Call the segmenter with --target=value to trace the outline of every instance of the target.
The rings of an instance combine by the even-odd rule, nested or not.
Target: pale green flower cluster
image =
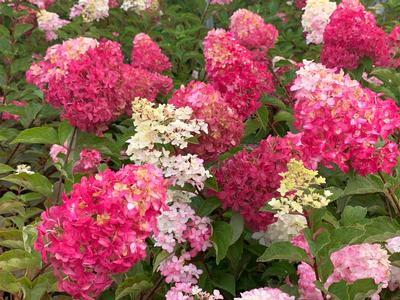
[[[325,178],[318,176],[318,171],[307,169],[301,161],[293,159],[288,164],[288,171],[279,174],[282,178],[278,191],[282,197],[278,198],[274,198],[267,203],[280,214],[298,213],[302,214],[304,207],[320,208],[328,205],[330,201],[329,197],[333,194],[328,190],[322,192],[318,187],[325,183]]]

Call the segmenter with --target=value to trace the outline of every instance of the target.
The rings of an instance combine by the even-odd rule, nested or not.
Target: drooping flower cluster
[[[300,215],[286,214],[282,215],[278,214],[276,222],[268,226],[268,228],[266,231],[256,232],[252,235],[253,238],[259,240],[260,244],[267,246],[275,242],[284,241],[290,241],[296,236],[305,228],[307,227],[307,223],[305,217]]]
[[[354,69],[358,67],[360,60],[364,57],[370,57],[376,66],[387,66],[390,62],[390,55],[385,33],[381,28],[377,26],[374,15],[366,11],[363,5],[357,0],[344,0],[331,15],[330,20],[324,31],[323,43],[323,47],[321,55],[321,62],[329,68],[343,68]]]
[[[157,230],[156,225],[157,217],[166,206],[166,183],[160,170],[151,165],[138,166],[128,165],[116,172],[107,170],[89,178],[83,177],[79,184],[75,184],[69,197],[63,196],[63,205],[51,207],[48,211],[42,213],[42,220],[38,227],[38,238],[35,245],[35,249],[40,252],[45,262],[49,260],[53,267],[60,289],[67,292],[75,298],[91,299],[99,294],[112,283],[111,275],[115,273],[126,272],[132,265],[146,256],[146,246],[145,239]]]
[[[133,102],[132,109],[132,116],[136,132],[127,142],[129,143],[128,148],[126,152],[135,163],[152,163],[161,167],[164,172],[164,176],[170,179],[172,185],[178,185],[183,186],[186,182],[202,188],[204,182],[210,175],[203,165],[203,160],[196,155],[188,154],[184,155],[180,154],[175,155],[163,147],[167,145],[177,149],[185,149],[188,145],[188,140],[196,134],[203,132],[207,133],[207,125],[203,120],[199,120],[192,118],[192,109],[188,107],[175,108],[172,104],[161,104],[156,107],[150,102],[145,99],[136,98]]]
[[[316,287],[315,282],[317,280],[315,272],[313,268],[308,264],[302,261],[297,268],[297,273],[299,277],[298,284],[299,291],[301,300],[322,300],[324,299],[320,290]]]
[[[172,205],[158,217],[158,231],[155,235],[155,246],[161,247],[173,256],[169,257],[160,264],[159,269],[162,275],[166,277],[166,282],[174,285],[168,292],[166,296],[166,300],[185,299],[193,299],[193,289],[197,287],[198,279],[202,271],[189,261],[199,253],[207,250],[211,245],[210,239],[211,231],[210,219],[207,217],[200,217],[196,215],[194,210],[187,203],[186,195],[180,192],[176,192],[170,195],[174,198],[171,199]],[[172,254],[179,248],[183,248],[180,249],[181,255]],[[184,201],[180,201],[183,197]]]
[[[14,100],[7,104],[3,102],[5,102],[4,97],[0,97],[0,105],[4,105],[6,106],[11,104],[12,105],[19,107],[23,107],[27,105],[27,102]],[[1,112],[1,119],[6,120],[13,120],[18,121],[20,118],[20,116],[18,115],[6,112]]]
[[[234,109],[229,106],[225,99],[212,85],[196,81],[192,81],[186,87],[182,87],[175,92],[169,102],[178,108],[189,106],[193,111],[193,118],[204,120],[208,126],[208,134],[204,133],[198,137],[199,144],[190,144],[187,149],[190,153],[194,153],[206,160],[214,160],[222,153],[239,144],[244,130],[244,126],[239,116]]]
[[[332,195],[331,191],[325,190],[323,193],[316,188],[325,182],[325,178],[318,176],[318,171],[316,171],[305,168],[303,162],[293,159],[291,159],[287,165],[287,171],[278,174],[282,177],[278,191],[281,197],[272,199],[267,203],[274,209],[276,209],[278,214],[303,213],[303,207],[307,207],[320,208],[328,205],[330,201],[328,197]]]
[[[84,22],[90,22],[97,21],[104,18],[108,17],[109,13],[109,0],[79,0],[77,4],[72,7],[70,13],[70,18],[75,18],[82,15]]]
[[[295,93],[296,102],[294,109],[295,120],[294,124],[297,129],[303,131],[301,142],[304,156],[313,162],[313,168],[318,163],[328,167],[334,162],[342,171],[347,172],[350,165],[361,175],[376,173],[380,171],[391,173],[391,168],[396,165],[399,154],[398,145],[387,137],[400,128],[400,120],[399,109],[393,99],[382,100],[379,95],[361,86],[357,81],[353,80],[342,72],[336,73],[334,69],[329,69],[320,64],[304,61],[304,66],[297,72],[297,76],[291,88]]]
[[[230,32],[235,39],[242,45],[248,49],[251,50],[255,58],[264,58],[268,49],[273,47],[278,37],[278,30],[271,24],[266,24],[261,16],[245,9],[239,9],[230,17]]]
[[[102,158],[100,152],[95,149],[88,149],[84,148],[80,153],[80,160],[76,161],[73,168],[73,172],[76,173],[92,173],[96,172],[98,166],[102,160]]]
[[[263,93],[273,93],[274,87],[271,74],[268,71],[266,64],[263,62],[254,61],[249,50],[240,44],[231,34],[222,29],[210,30],[204,41],[205,68],[209,79],[216,89],[221,92],[230,106],[234,108],[243,119],[246,119],[250,114],[254,113],[261,104],[259,99]]]
[[[241,297],[233,298],[236,300],[294,300],[295,298],[294,296],[290,296],[287,294],[276,288],[258,288],[252,290],[241,293]]]
[[[218,198],[222,201],[224,207],[229,208],[240,213],[243,217],[248,227],[256,231],[264,231],[267,225],[274,223],[275,219],[272,213],[258,211],[270,200],[280,194],[276,191],[279,187],[281,179],[280,173],[287,170],[287,164],[292,157],[300,159],[301,154],[296,149],[299,139],[298,135],[290,134],[283,138],[270,136],[266,139],[261,141],[259,145],[253,150],[249,152],[245,150],[224,161],[219,168],[214,173],[221,191],[217,193]]]
[[[67,24],[70,23],[69,21],[60,19],[59,15],[55,13],[44,10],[40,10],[37,14],[37,18],[38,26],[39,29],[45,32],[45,37],[47,41],[50,41],[58,38],[56,31]]]
[[[144,73],[143,70],[123,63],[123,57],[119,43],[105,40],[98,43],[95,39],[83,38],[77,38],[49,48],[44,59],[38,63],[33,63],[27,73],[27,81],[36,85],[43,91],[46,101],[56,107],[63,107],[62,117],[68,120],[70,124],[79,128],[84,131],[93,132],[99,135],[108,128],[108,124],[125,112],[129,112],[132,99],[136,96],[146,96],[152,101],[160,90],[165,91],[165,79],[158,73]]]
[[[171,254],[174,250],[176,245],[187,243],[191,247],[189,252],[192,257],[196,256],[199,252],[204,251],[211,246],[211,242],[209,240],[211,233],[210,219],[206,217],[200,217],[196,215],[194,210],[186,203],[182,202],[174,202],[169,208],[169,210],[162,213],[158,218],[158,232],[155,237],[156,241],[155,245],[162,248]]]
[[[304,8],[304,12],[302,16],[302,24],[303,30],[306,34],[306,40],[307,44],[313,43],[317,44],[321,44],[323,41],[323,36],[325,28],[329,21],[330,16],[336,8],[336,3],[328,0],[308,0]]]
[[[325,288],[327,288],[333,283],[343,280],[349,283],[352,283],[360,279],[372,278],[377,285],[380,285],[380,289],[387,287],[390,275],[390,265],[389,256],[386,250],[382,248],[379,244],[371,244],[366,243],[362,244],[347,246],[331,254],[331,259],[334,269],[333,273],[330,275],[325,284]],[[371,299],[379,299],[378,292]]]

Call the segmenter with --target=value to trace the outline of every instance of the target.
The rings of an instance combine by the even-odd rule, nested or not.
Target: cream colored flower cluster
[[[202,132],[208,133],[207,124],[203,121],[192,118],[192,109],[189,107],[176,108],[172,105],[168,104],[161,104],[157,106],[145,99],[137,98],[133,101],[132,110],[132,117],[136,130],[136,134],[127,141],[128,143],[127,153],[132,161],[139,164],[150,163],[157,165],[163,170],[164,176],[170,179],[171,184],[182,186],[187,182],[203,189],[204,181],[212,175],[203,167],[203,160],[196,155],[189,154],[183,155],[181,154],[175,155],[171,153],[171,149],[180,150],[187,147],[189,139]]]
[[[320,208],[328,205],[330,201],[329,198],[332,194],[330,191],[326,190],[323,192],[315,188],[325,183],[325,178],[318,176],[318,171],[307,169],[304,165],[302,161],[298,161],[294,159],[291,159],[287,166],[288,166],[287,172],[279,173],[282,178],[278,191],[282,197],[279,198],[273,198],[268,203],[272,208],[277,210],[278,214],[303,213],[303,207],[307,207]]]
[[[302,17],[302,25],[303,29],[306,34],[306,40],[307,44],[313,43],[317,44],[321,44],[323,41],[323,34],[326,26],[329,22],[329,18],[336,8],[336,3],[328,0],[307,0],[307,4],[304,8],[304,13]]]
[[[277,220],[274,224],[269,225],[267,231],[255,232],[252,236],[253,238],[259,241],[260,244],[267,246],[275,242],[286,241],[290,241],[296,236],[305,228],[307,227],[307,222],[305,217],[300,215],[286,214],[281,215],[277,215]]]
[[[138,14],[144,11],[155,11],[159,9],[159,5],[158,0],[124,0],[121,6],[122,9],[126,11],[131,10],[135,11]]]
[[[88,22],[97,21],[106,17],[108,17],[109,13],[109,0],[79,0],[78,4],[73,6],[70,13],[70,17],[73,18],[77,16],[82,15],[84,22]]]

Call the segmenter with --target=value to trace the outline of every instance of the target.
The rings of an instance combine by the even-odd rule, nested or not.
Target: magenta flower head
[[[146,256],[146,244],[145,239],[157,230],[157,218],[166,208],[166,183],[160,170],[152,165],[137,166],[133,165],[128,165],[116,172],[107,170],[89,178],[83,177],[80,183],[74,185],[70,196],[63,195],[63,202],[61,206],[53,206],[47,211],[42,213],[41,221],[38,227],[38,238],[35,244],[35,249],[41,253],[43,261],[51,263],[60,289],[68,293],[75,298],[91,299],[97,296],[113,282],[110,275],[127,271],[134,264]]]
[[[182,107],[189,106],[193,111],[193,118],[204,120],[208,125],[208,134],[205,133],[200,136],[198,144],[190,144],[187,150],[191,153],[197,154],[202,158],[206,160],[214,160],[221,154],[233,147],[239,144],[244,130],[244,126],[240,118],[235,109],[231,108],[224,97],[210,84],[196,81],[192,81],[186,87],[182,87],[175,92],[169,102],[176,107]]]
[[[210,30],[204,41],[204,45],[205,67],[207,76],[216,89],[222,93],[231,107],[235,108],[242,119],[246,119],[250,114],[254,113],[261,104],[259,99],[263,93],[271,93],[275,90],[271,75],[267,69],[266,63],[254,61],[250,51],[240,44],[231,34],[222,29]]]

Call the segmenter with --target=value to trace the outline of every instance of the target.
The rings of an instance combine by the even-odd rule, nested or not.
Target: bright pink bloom
[[[312,167],[320,163],[327,167],[331,167],[334,162],[343,172],[348,172],[350,164],[360,175],[372,174],[382,171],[390,174],[391,170],[397,163],[397,157],[400,155],[397,144],[389,139],[390,135],[400,128],[400,120],[399,109],[392,99],[382,100],[379,95],[361,86],[357,81],[353,80],[342,72],[336,73],[334,69],[328,69],[320,64],[305,62],[305,66],[297,72],[297,76],[291,88],[295,93],[296,102],[294,109],[295,120],[294,125],[298,130],[303,131],[301,141],[303,153],[309,162],[313,162]]]
[[[193,108],[193,118],[204,120],[208,125],[208,134],[202,134],[199,138],[199,144],[190,144],[187,150],[191,153],[198,154],[202,159],[209,160],[214,160],[222,153],[239,144],[244,130],[244,126],[239,116],[234,109],[230,108],[226,100],[211,84],[207,84],[200,82],[192,81],[186,87],[182,87],[175,92],[169,102],[176,107],[183,107],[188,106]]]
[[[363,5],[357,0],[344,0],[337,8],[330,17],[330,21],[326,27],[324,33],[323,49],[321,55],[321,62],[329,68],[341,68],[356,69],[360,61],[363,57],[370,57],[376,66],[387,66],[390,62],[390,53],[385,33],[381,28],[377,26],[374,15],[366,11]]]
[[[239,9],[230,17],[230,31],[232,35],[239,43],[247,48],[247,49],[256,51],[256,57],[264,58],[268,49],[273,47],[278,37],[278,30],[271,24],[266,24],[261,16],[245,9]]]
[[[249,50],[239,44],[232,34],[222,29],[210,30],[204,41],[204,47],[205,65],[207,76],[216,89],[222,93],[228,103],[238,112],[242,119],[246,119],[250,114],[254,113],[261,104],[259,99],[263,93],[271,93],[275,90],[271,74],[270,74],[265,63],[254,61]]]
[[[296,8],[300,10],[304,8],[306,6],[306,2],[308,1],[305,0],[295,0],[295,4]]]
[[[313,269],[309,264],[303,262],[298,265],[297,269],[297,273],[299,277],[298,284],[299,291],[301,300],[322,300],[323,298],[321,291],[316,287],[314,282],[317,280],[316,275]]]
[[[100,152],[99,153],[96,149],[92,149],[90,150],[83,148],[80,154],[80,158],[75,164],[73,170],[76,173],[92,173],[96,172],[97,168],[97,167],[101,162],[102,158]]]
[[[172,80],[160,74],[143,69],[124,64],[121,49],[118,43],[106,40],[99,42],[93,39],[85,38],[77,38],[49,48],[44,59],[38,63],[33,63],[26,75],[28,82],[33,83],[41,89],[45,96],[46,101],[56,108],[63,106],[62,117],[68,120],[70,124],[79,128],[84,131],[93,132],[100,135],[108,128],[108,124],[116,119],[122,114],[131,110],[131,102],[136,97],[143,97],[151,101],[155,99],[158,93],[168,93],[172,88]]]
[[[392,30],[391,33],[387,36],[389,48],[390,48],[391,61],[391,65],[392,67],[396,68],[400,67],[400,58],[398,54],[400,47],[400,25],[396,25]]]
[[[301,232],[291,240],[291,244],[304,250],[311,260],[313,259],[309,246],[304,236],[303,232]]]
[[[275,222],[274,214],[267,212],[258,211],[271,199],[279,195],[277,191],[280,185],[281,177],[279,173],[287,171],[287,164],[291,158],[301,159],[301,154],[296,150],[300,137],[297,135],[290,134],[283,138],[270,136],[266,139],[260,142],[260,144],[250,152],[245,150],[224,161],[218,169],[214,171],[218,183],[221,191],[216,194],[225,208],[229,208],[240,213],[243,217],[248,227],[255,231],[261,231],[265,230],[266,226]]]
[[[325,283],[325,288],[327,288],[333,283],[343,280],[349,283],[355,282],[356,280],[370,278],[374,279],[375,284],[381,285],[381,288],[387,288],[390,274],[390,265],[389,256],[386,250],[385,250],[378,244],[372,244],[364,243],[366,244],[351,245],[343,248],[331,254],[331,260],[334,266],[334,270]],[[375,295],[372,299],[379,299],[379,296]]]
[[[171,68],[171,65],[167,56],[164,55],[159,47],[146,33],[140,33],[135,36],[133,43],[133,47],[131,55],[131,62],[132,66],[139,68],[147,69],[148,71],[160,73]]]
[[[166,183],[160,170],[151,165],[138,166],[128,165],[116,172],[107,170],[89,178],[83,177],[80,183],[74,185],[70,197],[64,195],[62,206],[52,206],[48,211],[42,213],[42,221],[38,227],[38,238],[34,248],[41,253],[43,261],[50,261],[61,290],[65,291],[75,298],[92,299],[98,295],[112,283],[111,274],[127,272],[136,262],[145,258],[146,254],[146,240],[156,229],[157,217],[166,206]]]

